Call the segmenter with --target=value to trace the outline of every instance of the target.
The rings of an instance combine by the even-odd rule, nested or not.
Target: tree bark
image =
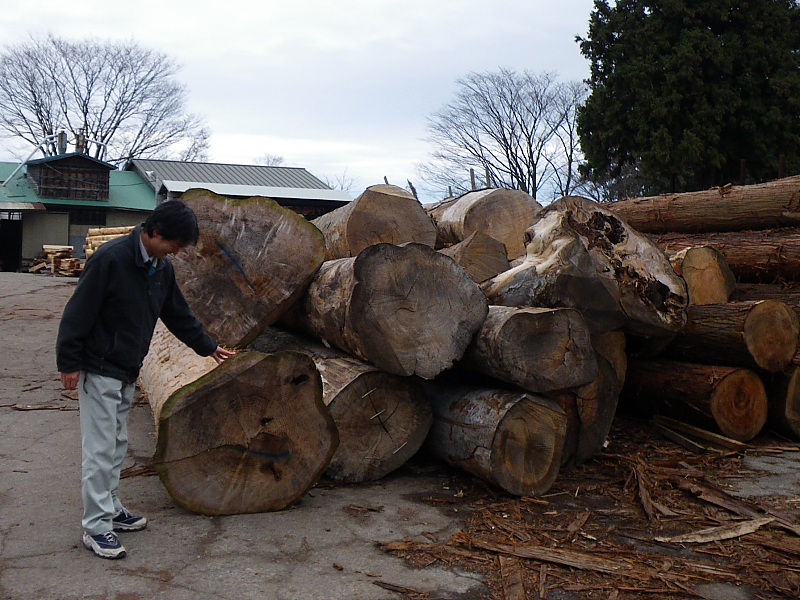
[[[515,258],[525,253],[524,234],[542,207],[533,197],[523,191],[500,188],[492,188],[465,193],[457,198],[434,205],[426,207],[429,215],[435,222],[437,231],[436,242],[438,248],[463,241],[473,233],[479,231],[501,242],[506,246],[508,258]]]
[[[312,221],[323,233],[327,248],[327,259],[349,258],[354,257],[370,245],[381,243],[401,244],[415,242],[433,247],[436,237],[436,229],[420,203],[412,194],[396,186],[380,184],[368,187],[360,196],[348,204],[317,218]]]
[[[275,328],[267,328],[248,348],[263,352],[298,351],[312,358],[321,376],[324,402],[330,412],[339,432],[339,445],[330,462],[325,474],[332,479],[347,482],[361,482],[379,479],[402,465],[418,451],[425,439],[432,423],[432,411],[420,381],[414,377],[401,377],[385,373],[373,366],[312,341]]]
[[[142,368],[139,382],[151,405],[157,429],[157,443],[153,463],[164,485],[177,504],[191,511],[209,515],[235,514],[279,510],[300,498],[317,480],[327,466],[338,442],[336,427],[322,400],[322,383],[313,362],[306,356],[293,352],[266,354],[255,352],[240,353],[217,366],[213,359],[200,357],[182,344],[159,322]]]
[[[190,306],[207,330],[219,343],[231,347],[244,347],[265,328],[273,323],[301,296],[323,261],[325,252],[324,241],[320,232],[300,215],[266,198],[231,199],[203,190],[190,190],[181,198],[196,213],[200,230],[200,238],[197,244],[183,250],[172,259],[179,284]]]
[[[800,278],[800,229],[792,228],[757,231],[745,231],[692,234],[670,233],[651,238],[670,254],[692,246],[713,246],[721,252],[738,281],[762,283],[772,283],[782,280],[791,280]]]
[[[466,388],[428,384],[427,389],[433,406],[434,422],[425,445],[434,455],[448,462],[500,487],[509,493],[520,496],[534,496],[546,493],[558,475],[566,431],[566,415],[556,404],[544,398],[520,391],[505,391],[488,389]]]
[[[591,382],[597,372],[597,364],[588,329],[580,313],[573,309],[520,308],[499,306],[490,306],[488,315],[465,353],[464,364],[479,372],[507,382],[516,384],[531,392],[540,393],[554,392],[578,387]]]
[[[743,186],[725,186],[708,190],[675,194],[664,194],[654,197],[637,198],[608,204],[609,210],[622,217],[634,228],[641,232],[658,233],[674,232],[695,233],[710,231],[736,231],[750,229],[766,229],[800,225],[800,175],[760,184]]]
[[[726,436],[744,442],[751,440],[762,430],[767,418],[768,403],[765,388],[759,376],[751,370],[729,367],[702,365],[661,360],[647,361],[630,359],[627,380],[622,393],[626,403],[632,406],[650,405],[660,413],[705,427],[714,426]]]
[[[800,341],[800,323],[794,311],[788,306],[776,300],[760,301],[689,307],[687,324],[676,336],[665,350],[665,355],[681,361],[765,369],[770,372],[777,372],[788,365],[797,352]]]
[[[596,360],[598,365],[597,373],[592,381],[586,385],[579,388],[575,394],[579,422],[577,443],[573,460],[575,464],[583,463],[602,450],[605,444],[615,416],[622,384],[618,378],[616,369],[609,361],[598,355]]]
[[[724,304],[728,302],[736,286],[736,280],[723,254],[713,246],[688,247],[677,253],[670,258],[670,262],[677,273],[683,277],[687,285],[690,305]]]
[[[750,301],[757,301],[770,299],[780,301],[796,310],[800,305],[800,288],[792,284],[788,285],[772,284],[754,284],[738,283],[731,297],[731,301],[739,302]]]
[[[623,221],[594,202],[578,197],[565,197],[547,206],[536,216],[533,224],[526,233],[527,253],[524,262],[484,283],[482,288],[492,303],[507,306],[566,307],[580,309],[592,333],[603,333],[624,327],[629,332],[651,336],[665,336],[681,328],[685,322],[685,309],[688,301],[685,282],[676,274],[662,251],[648,239],[627,226]]]
[[[461,358],[473,335],[483,322],[488,311],[487,302],[476,283],[451,259],[424,245],[412,244],[401,246],[378,244],[365,249],[356,257],[325,262],[303,300],[294,307],[283,322],[290,328],[302,331],[375,365],[382,370],[395,375],[417,375],[431,379]]]
[[[487,235],[476,231],[464,240],[454,245],[440,250],[440,252],[451,258],[464,268],[477,283],[481,283],[508,269],[509,263],[505,246],[499,241]]]

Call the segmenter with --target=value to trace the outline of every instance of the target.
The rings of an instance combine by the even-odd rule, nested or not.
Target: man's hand
[[[61,372],[61,380],[63,387],[67,390],[72,390],[77,389],[80,374],[80,370],[75,372]]]
[[[230,357],[235,355],[235,352],[226,350],[219,346],[211,356],[218,364],[222,364],[223,361]]]

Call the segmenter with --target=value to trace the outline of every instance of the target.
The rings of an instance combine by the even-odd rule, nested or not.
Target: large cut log
[[[800,279],[800,228],[786,228],[772,230],[724,232],[693,234],[670,233],[651,238],[669,254],[694,246],[714,246],[724,255],[730,269],[739,281],[770,283],[780,280]]]
[[[522,496],[542,495],[548,491],[559,472],[566,431],[566,415],[553,401],[521,391],[507,391],[434,384],[426,385],[433,409],[434,421],[425,446],[432,454],[480,478],[495,484],[511,494]]]
[[[731,301],[741,302],[746,301],[755,301],[771,299],[779,301],[784,303],[796,310],[800,307],[800,287],[794,282],[785,285],[774,284],[738,283],[731,297]]]
[[[796,441],[800,441],[800,365],[793,363],[780,372],[772,374],[765,379],[769,405],[767,425],[772,428]]]
[[[505,246],[498,240],[480,232],[475,232],[463,241],[456,244],[440,250],[440,252],[450,257],[466,270],[477,283],[481,283],[508,269],[509,263]]]
[[[182,344],[159,322],[140,374],[139,384],[149,399],[156,425],[157,441],[153,463],[165,487],[177,504],[191,511],[209,515],[235,514],[280,510],[298,499],[318,480],[330,461],[338,442],[336,427],[322,400],[322,385],[316,367],[310,357],[294,352],[269,353],[241,352],[218,367],[213,359],[200,357]]]
[[[581,197],[564,197],[543,209],[534,219],[534,223],[526,233],[527,251],[525,261],[481,285],[492,304],[511,306],[566,307],[580,309],[592,333],[602,333],[623,327],[630,332],[648,336],[664,336],[680,329],[685,321],[685,309],[688,301],[685,282],[674,271],[663,252],[647,238],[631,228],[622,220],[596,203]]]
[[[689,296],[689,304],[694,305],[721,304],[727,303],[736,286],[736,280],[723,254],[713,246],[689,247],[670,257],[670,262],[677,273],[683,277],[686,282]]]
[[[758,375],[751,370],[729,367],[701,365],[663,360],[650,361],[630,359],[626,383],[622,392],[625,406],[639,409],[646,407],[664,415],[692,422],[703,427],[715,426],[726,436],[745,442],[750,440],[760,432],[767,419],[768,403],[764,384]]]
[[[776,373],[788,365],[797,352],[800,341],[800,322],[794,311],[787,305],[776,300],[760,301],[689,307],[687,323],[666,348],[665,355],[677,360],[707,364],[719,364],[749,368],[759,368]]]
[[[673,194],[664,194],[654,197],[636,198],[608,204],[608,209],[626,219],[631,226],[642,232],[658,233],[673,232],[733,231],[749,229],[766,229],[800,225],[800,176],[794,176],[761,184],[742,186],[729,185],[702,191]]]
[[[597,354],[606,360],[610,363],[616,375],[620,388],[624,385],[627,369],[627,356],[626,349],[627,341],[624,332],[620,331],[614,331],[601,334],[592,335],[592,344]]]
[[[432,422],[432,414],[429,402],[418,378],[392,375],[342,352],[275,328],[267,328],[248,348],[262,352],[297,351],[313,358],[322,379],[323,399],[331,414],[339,432],[339,445],[326,471],[326,475],[335,480],[350,482],[361,482],[379,479],[402,465],[417,452],[426,438]]]
[[[580,313],[573,309],[522,308],[498,306],[490,306],[488,315],[465,353],[464,365],[479,372],[519,386],[529,391],[540,393],[555,392],[584,385],[593,380],[597,372],[597,365],[589,331]]]
[[[381,243],[401,244],[415,242],[433,247],[436,239],[436,229],[420,203],[412,194],[397,186],[380,184],[368,187],[360,196],[351,202],[312,221],[323,233],[327,247],[327,259],[354,257],[370,245]]]
[[[463,241],[473,233],[479,231],[502,242],[506,247],[509,258],[515,258],[525,253],[524,233],[532,222],[534,217],[541,209],[541,205],[532,197],[523,191],[500,188],[492,188],[468,192],[456,198],[431,206],[426,206],[427,212],[436,224],[437,233],[436,242],[438,248]]]
[[[283,321],[288,328],[304,332],[395,375],[417,375],[431,379],[461,358],[473,335],[482,324],[488,311],[487,301],[472,278],[450,258],[422,244],[391,245],[377,244],[364,249],[357,257],[325,262],[302,300],[295,305]]]
[[[275,322],[286,309],[300,297],[324,260],[325,252],[324,240],[318,230],[300,215],[266,198],[231,199],[203,190],[188,190],[181,199],[195,211],[200,229],[200,237],[197,245],[186,248],[172,259],[177,279],[190,306],[212,336],[224,345],[231,347],[244,346],[251,341],[266,327]]]

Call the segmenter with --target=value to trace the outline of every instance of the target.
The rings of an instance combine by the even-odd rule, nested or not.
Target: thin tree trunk
[[[368,364],[335,350],[275,328],[268,328],[250,345],[251,349],[263,352],[273,352],[291,350],[308,355],[313,359],[321,375],[323,390],[323,400],[330,411],[338,430],[340,443],[325,474],[336,481],[359,482],[379,479],[402,465],[418,451],[424,441],[432,422],[431,408],[419,379],[387,374]]]
[[[273,323],[300,297],[323,262],[325,254],[324,239],[318,230],[300,215],[265,198],[231,199],[203,190],[190,190],[181,198],[196,213],[200,230],[200,238],[197,244],[186,248],[172,258],[178,283],[190,306],[207,330],[219,343],[231,347],[244,346],[255,338],[264,328]]]
[[[156,424],[157,442],[153,463],[164,485],[176,503],[189,510],[208,515],[247,513],[280,510],[301,497],[317,480],[327,466],[338,443],[336,427],[322,400],[322,386],[318,372],[310,358],[295,352],[268,353],[241,352],[218,367],[213,359],[200,357],[182,344],[159,322],[142,368],[139,382],[150,403]]]

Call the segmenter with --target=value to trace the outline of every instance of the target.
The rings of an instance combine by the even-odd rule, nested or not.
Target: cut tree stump
[[[713,246],[689,247],[670,257],[670,262],[677,273],[683,277],[687,285],[690,305],[724,304],[728,302],[736,286],[736,280],[723,254]]]
[[[729,267],[739,282],[772,283],[782,280],[800,279],[800,228],[786,228],[759,231],[742,231],[693,234],[669,233],[651,237],[655,242],[669,253],[677,252],[687,247],[700,246],[714,246],[724,255]]]
[[[581,197],[565,197],[544,208],[534,219],[534,223],[526,233],[527,255],[521,264],[482,284],[482,288],[493,304],[512,306],[568,307],[580,310],[592,333],[603,333],[624,327],[627,332],[650,336],[666,336],[680,329],[685,322],[685,309],[688,302],[686,284],[674,271],[663,252],[651,241],[631,228],[622,220],[596,203]]]
[[[148,397],[156,424],[157,440],[153,463],[165,487],[177,504],[189,510],[208,515],[238,514],[279,510],[299,499],[319,478],[327,466],[338,443],[336,427],[322,400],[322,385],[316,367],[310,357],[294,352],[269,353],[245,352],[230,358],[219,366],[210,357],[200,357],[181,343],[159,322],[140,374],[139,384]]]
[[[499,241],[505,245],[508,257],[513,259],[525,253],[524,234],[542,207],[533,197],[523,191],[500,188],[491,188],[468,192],[454,199],[426,207],[428,213],[435,223],[437,231],[436,247],[440,248],[463,241],[476,231],[487,235]]]
[[[765,377],[769,406],[767,425],[772,428],[796,441],[800,441],[800,365],[793,363],[783,370]]]
[[[487,301],[472,278],[451,259],[424,245],[408,244],[401,246],[377,244],[366,248],[355,258],[333,260],[325,262],[301,302],[297,303],[282,321],[288,328],[304,332],[395,375],[417,375],[431,379],[461,358],[473,335],[482,324],[488,311]]]
[[[597,364],[588,329],[579,311],[572,309],[523,308],[497,306],[490,306],[486,319],[476,334],[464,357],[464,365],[479,372],[519,386],[536,393],[554,392],[582,386],[593,380],[597,372]]]
[[[459,468],[500,487],[509,493],[520,496],[532,496],[544,494],[548,491],[558,475],[566,432],[566,417],[562,409],[550,400],[522,391],[509,391],[460,387],[433,383],[425,385],[433,407],[434,421],[425,446],[432,454]]]
[[[481,283],[508,269],[509,263],[505,246],[499,241],[480,232],[475,232],[464,240],[454,245],[440,250],[442,254],[450,257],[466,270],[477,283]]]
[[[687,311],[688,318],[686,326],[678,333],[665,350],[665,356],[687,362],[758,368],[771,372],[779,371],[788,365],[797,352],[800,341],[800,322],[794,311],[787,305],[776,300],[755,301],[701,306],[691,306]]]
[[[754,185],[738,186],[728,185],[701,191],[632,199],[608,204],[609,210],[621,216],[633,227],[642,232],[655,233],[678,232],[691,233],[709,231],[736,231],[750,229],[766,229],[800,225],[800,175]]]
[[[354,257],[370,245],[381,243],[389,243],[397,245],[413,242],[433,247],[436,239],[436,229],[420,203],[412,194],[397,186],[380,184],[368,187],[360,196],[351,202],[312,221],[323,233],[327,247],[327,259],[349,258]]]
[[[183,250],[172,259],[179,285],[194,313],[218,342],[229,347],[244,347],[266,327],[275,322],[286,309],[300,297],[323,262],[325,254],[324,239],[318,230],[300,215],[266,198],[231,199],[203,190],[189,190],[181,198],[196,214],[200,230],[199,243]]]
[[[361,482],[379,479],[402,465],[418,451],[427,436],[433,418],[429,402],[418,378],[392,375],[342,352],[275,328],[267,328],[248,348],[263,352],[296,351],[310,356],[314,361],[322,379],[323,399],[333,418],[339,433],[339,445],[326,471],[327,476],[335,480],[349,482]]]
[[[766,390],[760,377],[751,370],[731,367],[702,365],[664,360],[647,361],[630,359],[626,383],[621,394],[626,404],[632,407],[648,406],[654,408],[658,413],[705,427],[714,426],[725,435],[739,441],[746,442],[752,439],[760,432],[767,420],[768,404]]]

